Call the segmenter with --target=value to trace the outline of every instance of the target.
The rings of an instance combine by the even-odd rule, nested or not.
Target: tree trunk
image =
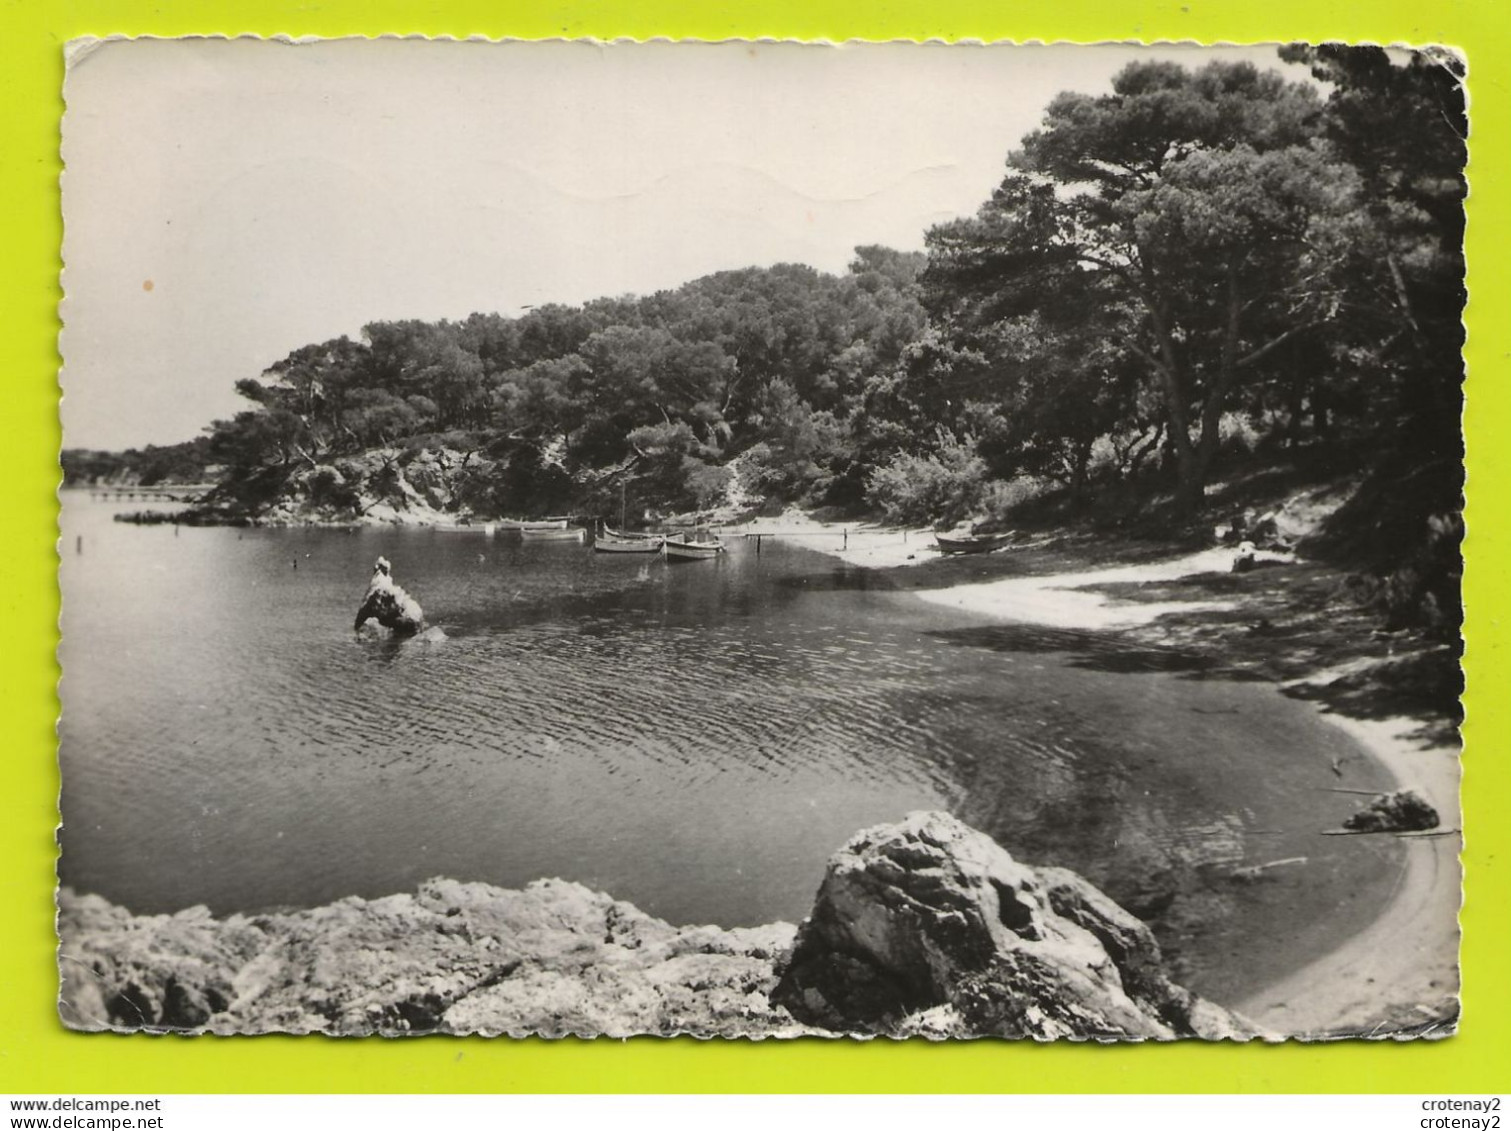
[[[1152,433],[1146,438],[1140,438],[1130,449],[1126,475],[1129,480],[1136,478],[1145,459],[1160,447],[1164,436],[1166,425],[1164,421],[1156,420]]]
[[[1293,448],[1300,446],[1304,441],[1307,417],[1310,406],[1307,394],[1310,387],[1316,384],[1315,379],[1307,376],[1297,376],[1293,374],[1286,388],[1286,425],[1283,433],[1286,446]]]
[[[1083,499],[1085,487],[1087,483],[1092,441],[1088,440],[1078,440],[1073,445],[1070,457],[1070,494],[1072,506],[1079,507]]]
[[[1164,396],[1170,445],[1176,456],[1178,477],[1177,506],[1183,513],[1194,510],[1199,503],[1203,488],[1196,465],[1196,455],[1191,440],[1184,385],[1179,370],[1179,363],[1164,310],[1157,304],[1150,303],[1149,308],[1152,322],[1159,344],[1159,357],[1155,363]]]
[[[1182,475],[1179,499],[1183,513],[1193,513],[1198,510],[1203,499],[1206,479],[1220,447],[1222,414],[1237,374],[1240,325],[1242,309],[1235,267],[1229,263],[1226,282],[1227,315],[1220,354],[1218,370],[1205,392],[1200,410],[1200,435],[1190,467],[1190,477]]]

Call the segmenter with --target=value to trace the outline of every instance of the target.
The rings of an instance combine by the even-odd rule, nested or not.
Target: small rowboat
[[[497,525],[493,522],[478,523],[476,524],[464,522],[460,523],[437,524],[434,528],[437,532],[446,533],[480,533],[491,536],[496,533]]]
[[[593,547],[596,552],[648,554],[661,551],[665,536],[657,534],[623,533],[604,527],[601,533],[595,536]]]
[[[707,559],[715,557],[726,549],[720,540],[710,535],[668,535],[664,541],[664,551],[668,562]]]
[[[946,554],[968,554],[989,552],[1005,547],[1011,540],[1014,535],[1010,532],[995,534],[964,534],[948,535],[936,534],[935,537],[939,550]]]
[[[537,542],[542,541],[568,541],[581,543],[585,537],[585,529],[581,527],[567,527],[564,523],[560,526],[553,525],[543,526],[523,526],[519,528],[521,536],[525,541]]]

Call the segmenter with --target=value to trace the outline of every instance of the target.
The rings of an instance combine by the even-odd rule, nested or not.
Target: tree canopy
[[[1221,61],[1194,70],[1161,60],[1130,64],[1103,94],[1063,93],[1047,106],[1040,126],[1007,152],[1003,181],[974,214],[929,229],[923,254],[867,245],[838,276],[793,263],[720,272],[656,294],[541,306],[514,317],[479,312],[457,322],[374,321],[360,335],[303,346],[237,386],[250,408],[212,426],[203,450],[223,471],[223,496],[254,513],[295,477],[364,451],[442,446],[485,456],[494,478],[477,505],[523,513],[631,484],[656,507],[700,506],[737,478],[768,498],[869,506],[944,521],[980,506],[1003,481],[1025,478],[1066,485],[1075,497],[1110,481],[1166,482],[1187,511],[1196,508],[1234,436],[1248,446],[1325,444],[1457,464],[1462,371],[1464,103],[1460,63],[1441,53],[1293,46],[1281,58],[1310,67],[1312,79]],[[911,473],[936,484],[899,502]]]
[[[1343,271],[1364,218],[1358,172],[1319,141],[1322,105],[1313,88],[1243,64],[1213,63],[1194,73],[1168,63],[1137,63],[1119,73],[1108,96],[1062,95],[1051,103],[1042,126],[1009,156],[1007,177],[976,217],[940,226],[929,233],[930,263],[926,278],[931,313],[977,336],[1005,333],[1015,339],[1036,322],[1051,332],[1027,330],[1044,355],[1034,370],[1063,374],[1036,402],[1068,395],[1085,404],[1088,383],[1111,386],[1135,364],[1157,403],[1186,502],[1198,502],[1220,440],[1220,425],[1242,382],[1263,382],[1286,342],[1315,332],[1337,313],[1344,284]]]

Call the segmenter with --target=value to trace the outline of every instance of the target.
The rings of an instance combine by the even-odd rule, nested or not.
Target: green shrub
[[[869,503],[880,508],[889,521],[904,523],[954,524],[982,510],[989,489],[995,481],[990,479],[986,463],[976,452],[973,443],[955,441],[926,456],[900,455],[874,470],[868,478],[866,494]]]
[[[310,502],[316,507],[339,512],[354,512],[361,502],[356,491],[336,467],[322,465],[312,470],[305,478],[304,486]]]
[[[727,466],[705,464],[688,456],[684,459],[683,470],[685,486],[699,510],[704,510],[722,504],[728,496],[730,487],[736,477],[735,471]]]

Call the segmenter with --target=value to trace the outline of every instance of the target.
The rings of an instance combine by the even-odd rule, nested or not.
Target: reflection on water
[[[1207,678],[1087,639],[1014,628],[982,629],[809,551],[766,542],[760,555],[738,541],[722,560],[675,567],[629,555],[596,555],[577,545],[426,531],[232,530],[112,525],[109,507],[69,499],[64,516],[63,881],[148,913],[204,902],[217,911],[301,905],[401,891],[434,874],[516,887],[540,876],[564,876],[611,892],[673,922],[755,923],[804,915],[830,852],[860,828],[924,807],[947,807],[1026,860],[1077,868],[1155,924],[1196,985],[1228,999],[1321,948],[1377,909],[1390,879],[1377,857],[1391,846],[1315,835],[1347,810],[1320,775],[1347,742],[1308,711],[1261,686]],[[379,553],[446,638],[403,642],[351,634],[351,617]],[[1234,885],[1231,866],[1302,855],[1310,862],[1265,884]]]

